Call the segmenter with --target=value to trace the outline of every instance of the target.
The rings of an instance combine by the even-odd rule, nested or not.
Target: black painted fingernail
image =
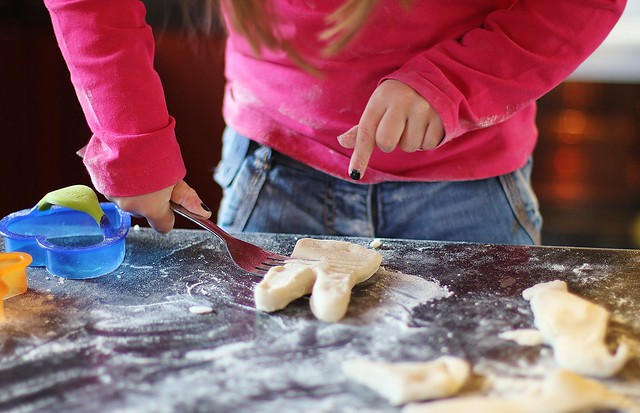
[[[351,179],[355,180],[359,180],[361,178],[361,174],[359,170],[353,169],[352,171],[351,169],[350,175]]]
[[[211,212],[211,210],[208,206],[203,203],[201,203],[201,207],[208,212]]]

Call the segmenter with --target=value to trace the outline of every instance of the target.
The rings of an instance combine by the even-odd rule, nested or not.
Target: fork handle
[[[233,239],[233,237],[223,230],[213,222],[210,220],[197,214],[191,212],[182,206],[170,200],[170,207],[173,211],[197,224],[215,235],[220,239],[225,242]]]

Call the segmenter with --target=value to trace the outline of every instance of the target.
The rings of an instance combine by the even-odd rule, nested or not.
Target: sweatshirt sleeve
[[[154,51],[154,40],[151,28],[146,24],[144,4],[137,0],[44,0],[50,14],[57,41],[70,73],[72,82],[90,128],[93,134],[84,150],[83,161],[97,190],[105,195],[116,196],[131,196],[144,194],[165,188],[180,181],[185,176],[185,168],[175,134],[175,121],[168,113],[161,82],[153,67]]]
[[[555,87],[566,78],[601,44],[622,14],[626,0],[517,0],[510,8],[497,10],[488,14],[481,27],[469,31],[459,38],[442,42],[413,58],[385,79],[395,79],[410,85],[433,106],[442,118],[446,131],[445,142],[470,131],[488,127],[505,120]]]

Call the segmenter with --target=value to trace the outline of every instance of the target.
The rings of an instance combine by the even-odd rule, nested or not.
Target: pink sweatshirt
[[[380,0],[364,28],[342,53],[328,59],[320,59],[317,52],[325,45],[316,38],[323,29],[325,17],[344,2],[336,0],[273,0],[280,31],[306,59],[324,72],[322,77],[314,77],[295,66],[280,52],[264,51],[259,59],[252,54],[245,40],[231,31],[226,54],[227,85],[224,103],[225,122],[239,132],[331,175],[348,179],[348,164],[351,151],[341,147],[335,137],[356,125],[371,93],[383,79],[402,80],[424,97],[439,113],[447,130],[444,142],[435,150],[407,153],[399,149],[387,155],[376,149],[362,182],[372,183],[390,180],[465,180],[485,178],[510,172],[523,165],[532,152],[536,142],[535,101],[566,78],[603,41],[623,11],[626,0],[591,0],[569,1],[547,0],[415,0],[408,11],[401,7],[399,0]],[[185,177],[185,170],[174,132],[175,121],[168,115],[160,81],[153,68],[153,35],[144,20],[144,5],[136,0],[44,0],[51,15],[58,42],[69,67],[72,80],[93,133],[83,158],[97,191],[114,196],[137,195],[166,187]]]

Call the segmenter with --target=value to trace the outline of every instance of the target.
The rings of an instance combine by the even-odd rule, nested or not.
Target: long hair
[[[246,38],[255,54],[259,56],[263,49],[284,51],[292,61],[306,70],[316,72],[314,68],[300,56],[276,29],[275,14],[272,9],[272,2],[268,0],[184,0],[192,10],[194,2],[199,3],[201,14],[200,24],[205,27],[216,27],[220,23],[219,12],[220,3],[224,2],[225,7],[229,14],[229,22],[238,33]],[[327,57],[339,53],[354,37],[366,22],[378,0],[346,0],[343,4],[326,18],[327,27],[320,35],[320,39],[326,42],[327,46],[321,51],[321,55]],[[400,0],[404,7],[408,7],[413,0]]]

